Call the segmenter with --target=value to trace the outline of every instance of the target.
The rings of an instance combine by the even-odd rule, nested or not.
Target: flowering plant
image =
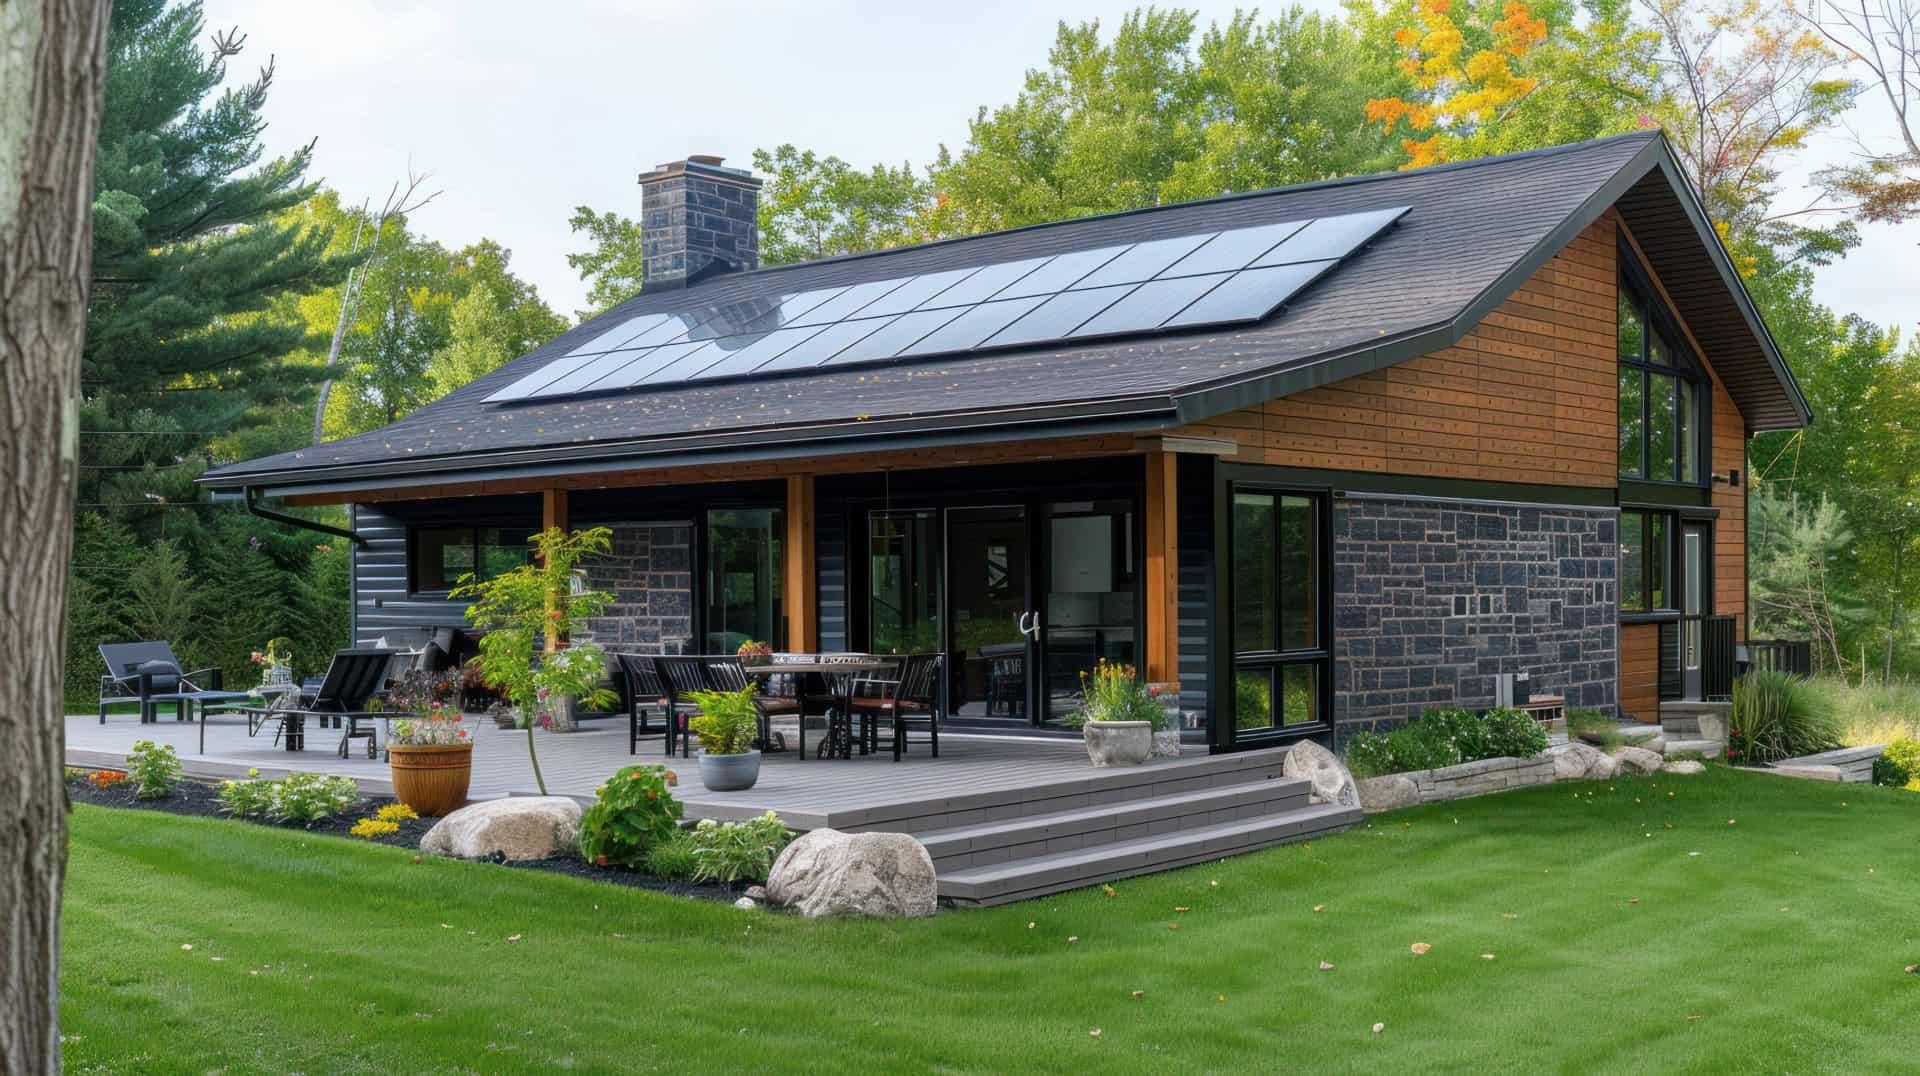
[[[771,659],[773,651],[770,645],[764,642],[749,639],[742,642],[737,649],[736,656],[748,664],[764,664]]]
[[[282,636],[269,641],[264,650],[254,650],[249,657],[251,663],[269,666],[291,666],[290,641]]]
[[[1157,689],[1148,687],[1139,678],[1135,666],[1099,658],[1093,670],[1080,672],[1083,705],[1080,711],[1062,718],[1069,725],[1083,725],[1089,721],[1148,721],[1156,732],[1167,728],[1168,719]]]
[[[433,700],[418,716],[394,720],[388,744],[406,746],[442,746],[470,743],[470,733],[463,725],[463,714],[446,707],[441,701]]]

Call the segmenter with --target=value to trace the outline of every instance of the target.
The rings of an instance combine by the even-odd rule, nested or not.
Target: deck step
[[[917,833],[939,870],[946,871],[1158,835],[1215,824],[1253,819],[1306,806],[1311,784],[1302,780],[1265,779],[1073,809]]]
[[[1175,868],[1340,830],[1362,821],[1360,809],[1328,804],[1314,804],[1262,815],[1067,851],[941,872],[937,881],[941,899],[960,905],[994,905],[1077,888],[1105,881]]]

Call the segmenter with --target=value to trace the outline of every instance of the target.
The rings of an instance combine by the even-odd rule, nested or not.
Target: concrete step
[[[942,872],[972,866],[981,866],[1269,815],[1308,806],[1310,784],[1304,780],[1259,779],[1118,803],[1105,804],[915,834],[932,857],[937,870]]]
[[[1273,845],[1307,839],[1346,828],[1363,820],[1359,809],[1333,805],[1309,805],[1275,813],[999,863],[965,867],[938,875],[940,898],[960,905],[995,905],[1108,881],[1194,864]]]
[[[1812,776],[1849,783],[1864,783],[1872,781],[1872,763],[1885,751],[1885,744],[1844,748],[1785,760],[1772,767],[1777,771],[1793,772],[1801,776]],[[1826,777],[1827,770],[1831,771],[1837,776]]]

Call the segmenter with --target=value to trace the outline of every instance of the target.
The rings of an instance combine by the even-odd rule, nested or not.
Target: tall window
[[[483,581],[531,561],[530,531],[526,529],[455,527],[451,528],[424,528],[414,531],[413,586],[416,591],[435,592],[450,590],[468,573]]]
[[[763,642],[778,648],[783,646],[781,592],[783,569],[784,510],[776,508],[711,510],[707,515],[706,603],[706,653],[732,654],[745,640]]]
[[[1673,587],[1673,548],[1674,522],[1671,513],[1635,509],[1622,511],[1620,517],[1619,607],[1622,613],[1642,613],[1673,609],[1676,596]]]
[[[1232,509],[1232,618],[1235,659],[1234,709],[1237,732],[1308,725],[1321,721],[1329,653],[1322,613],[1323,561],[1320,550],[1323,502],[1317,495],[1296,492],[1243,490],[1235,492]]]
[[[1670,317],[1644,297],[1645,293],[1627,279],[1620,280],[1617,315],[1619,476],[1635,480],[1699,484],[1702,476],[1699,464],[1702,433],[1699,404],[1704,394],[1698,373],[1674,348]]]

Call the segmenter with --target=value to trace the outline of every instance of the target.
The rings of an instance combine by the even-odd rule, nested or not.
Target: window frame
[[[1615,353],[1616,385],[1619,371],[1635,370],[1640,378],[1639,471],[1632,474],[1620,469],[1621,451],[1616,436],[1616,468],[1618,481],[1686,488],[1707,488],[1711,482],[1710,427],[1711,382],[1685,334],[1681,332],[1677,317],[1670,311],[1629,247],[1620,247],[1617,283],[1620,297],[1629,298],[1641,312],[1643,326],[1638,355],[1630,356],[1621,353],[1618,316],[1619,305],[1616,301]],[[1666,478],[1651,474],[1653,405],[1652,377],[1657,374],[1674,378],[1673,423],[1680,423],[1680,381],[1690,384],[1693,400],[1690,436],[1692,444],[1695,475],[1691,480],[1679,477],[1687,452],[1675,437],[1672,466]],[[1652,342],[1656,331],[1666,345],[1670,363],[1665,365],[1651,361]]]
[[[480,537],[485,530],[525,534],[520,546],[528,551],[528,563],[532,562],[531,541],[538,529],[512,524],[487,523],[473,524],[424,523],[409,526],[407,536],[407,560],[409,593],[416,596],[448,597],[459,584],[439,582],[428,584],[422,578],[424,563],[421,552],[423,535],[435,532],[465,532],[469,538],[465,545],[473,551],[474,574],[478,582],[496,577],[500,573],[482,574],[485,561],[482,552],[484,548],[504,549],[513,547],[512,543],[483,546]]]
[[[1679,618],[1678,591],[1682,581],[1675,559],[1679,552],[1678,530],[1681,522],[1680,513],[1671,509],[1637,505],[1621,507],[1617,527],[1616,603],[1619,619],[1624,623],[1670,622]],[[1650,545],[1646,538],[1656,517],[1662,522],[1663,530],[1664,595],[1668,604],[1656,606],[1653,602],[1654,577],[1642,560],[1639,608],[1629,608],[1626,590],[1627,543],[1625,539],[1628,516],[1641,517],[1642,549]]]
[[[1333,677],[1332,526],[1330,490],[1285,483],[1228,479],[1224,488],[1225,559],[1223,607],[1217,612],[1225,626],[1228,675],[1219,704],[1222,714],[1219,725],[1229,738],[1220,748],[1314,735],[1331,729]],[[1270,626],[1277,649],[1242,651],[1237,644],[1238,618],[1234,605],[1237,552],[1234,546],[1234,511],[1241,494],[1273,496],[1277,514],[1281,497],[1302,497],[1313,505],[1310,593],[1314,627],[1314,646],[1286,649],[1282,608],[1277,600],[1272,611],[1276,621]],[[1269,712],[1284,715],[1285,669],[1300,667],[1312,668],[1316,711],[1310,720],[1241,729],[1237,723],[1238,680],[1243,671],[1257,671],[1268,677]],[[1278,540],[1271,543],[1269,566],[1277,583],[1281,576],[1284,549]]]

